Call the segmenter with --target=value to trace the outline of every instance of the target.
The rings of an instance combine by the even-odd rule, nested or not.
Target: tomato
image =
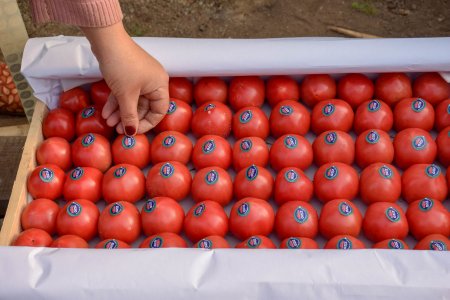
[[[406,216],[411,234],[418,240],[419,240],[431,234],[441,234],[445,236],[450,236],[450,217],[449,213],[442,203],[429,198],[423,198],[425,199],[415,201],[410,204],[406,212]]]
[[[72,112],[68,110],[61,108],[50,110],[47,115],[44,119],[42,124],[42,128],[43,134],[45,138],[56,137],[60,137],[70,141],[74,138],[75,134],[75,118]]]
[[[403,199],[409,203],[422,198],[428,197],[440,202],[444,201],[448,193],[448,190],[445,177],[438,165],[432,164],[417,164],[411,166],[405,170],[402,176],[402,193]]]
[[[354,123],[354,129],[357,134],[369,129],[377,129],[382,130],[388,132],[392,129],[393,125],[393,113],[391,109],[387,104],[382,101],[378,100],[370,100],[362,103],[357,109],[355,114]]]
[[[262,167],[252,165],[244,169],[243,169],[237,173],[234,183],[234,194],[237,200],[248,197],[252,197],[267,200],[272,196],[273,190],[274,181],[270,172],[266,169]]]
[[[188,104],[191,104],[193,99],[193,83],[186,78],[182,77],[171,77],[169,80],[169,95],[171,98],[175,98],[185,102]]]
[[[354,73],[352,74],[348,74],[341,78],[338,83],[337,89],[338,97],[346,101],[354,108],[358,107],[362,102],[372,99],[374,92],[374,85],[372,81],[368,77],[363,74],[358,74]]]
[[[197,170],[207,167],[212,166],[216,166],[220,167],[224,169],[228,169],[231,164],[232,156],[232,152],[231,147],[227,140],[219,136],[213,135],[207,135],[198,139],[193,149],[192,158],[192,162],[194,166]]]
[[[21,225],[24,230],[31,228],[36,228],[44,230],[51,235],[56,232],[56,218],[59,211],[59,207],[58,204],[51,200],[43,198],[39,198],[41,199],[36,199],[26,205],[21,215]]]
[[[97,202],[102,196],[102,182],[103,176],[102,172],[95,168],[87,167],[77,167],[66,174],[66,177],[63,189],[63,195],[65,200],[69,201],[79,199],[84,199],[89,200],[93,202]]]
[[[73,142],[72,147],[72,161],[75,166],[88,167],[98,168],[101,172],[105,172],[111,165],[112,158],[111,157],[111,148],[108,140],[104,136],[96,134],[90,133],[79,137]]]
[[[293,236],[298,236],[310,238],[314,238],[318,232],[318,216],[316,211],[312,205],[302,201],[290,201],[283,204],[277,211],[275,219],[275,230],[280,240]]]
[[[171,232],[179,234],[183,226],[184,216],[184,209],[174,200],[167,197],[155,197],[155,198],[147,200],[141,210],[141,223],[144,234],[148,236],[162,232]]]
[[[271,239],[265,236],[261,235],[255,235],[248,238],[240,243],[237,244],[235,248],[258,249],[276,249],[275,245]]]
[[[399,198],[401,194],[401,176],[397,169],[393,165],[381,163],[374,163],[365,168],[362,172],[360,178],[360,196],[363,202],[369,205],[375,202],[390,202],[395,203]]]
[[[357,137],[355,145],[356,158],[356,162],[362,169],[369,165],[373,163],[381,162],[389,164],[393,162],[394,156],[394,146],[392,142],[388,133],[381,130],[370,129],[363,132]]]
[[[395,136],[393,144],[394,144],[395,160],[397,166],[403,169],[405,169],[414,164],[427,163],[432,163],[436,157],[437,151],[436,143],[428,132],[418,128],[409,128],[401,131]]]
[[[412,97],[412,86],[410,78],[404,73],[384,73],[380,74],[375,83],[375,95],[377,98],[382,100],[392,107],[398,102],[402,99]]]
[[[232,127],[233,133],[236,139],[253,136],[259,137],[263,139],[267,138],[269,134],[269,121],[266,115],[260,108],[256,107],[244,107],[239,110],[233,117]]]
[[[354,114],[352,109],[350,105],[346,102],[342,100],[338,99],[332,99],[320,102],[314,106],[311,116],[311,130],[317,135],[325,131],[330,130],[339,130],[347,132],[351,129],[353,124]]]
[[[183,164],[187,164],[190,160],[193,149],[192,141],[185,135],[181,133],[174,131],[166,131],[157,135],[152,142],[151,148],[152,158],[152,163],[155,164],[166,161],[177,161]]]
[[[93,106],[89,106],[84,109],[77,114],[76,123],[76,135],[79,136],[89,133],[96,133],[104,136],[109,139],[113,136],[114,132],[114,128],[107,125],[106,120],[102,117],[102,113],[100,108]]]
[[[195,202],[199,202],[207,200],[211,200],[216,202],[223,206],[227,205],[231,201],[233,197],[233,183],[231,178],[227,171],[219,167],[207,167],[200,170],[196,173],[192,182],[191,193],[192,197]]]
[[[253,164],[265,167],[267,166],[269,159],[269,149],[265,141],[258,137],[247,137],[238,140],[235,143],[232,151],[233,155],[233,166],[236,171],[240,171],[240,170],[249,166]]]
[[[424,238],[418,242],[414,248],[414,250],[423,250],[442,251],[449,251],[450,247],[450,241],[447,237],[440,234],[432,234]]]
[[[192,132],[196,137],[200,137],[206,135],[218,135],[225,138],[228,137],[231,131],[232,119],[232,113],[230,109],[224,104],[219,102],[208,102],[197,108],[193,116],[191,124],[191,128]]]
[[[31,195],[34,199],[39,198],[46,198],[52,200],[54,200],[62,196],[63,192],[63,188],[65,177],[64,171],[57,166],[52,164],[45,164],[35,168],[31,173],[28,178],[27,183],[27,190]]]
[[[236,237],[241,240],[243,240],[253,235],[269,235],[272,231],[274,224],[275,215],[272,206],[267,201],[256,198],[252,198],[245,198],[238,201],[234,204],[230,212],[229,225],[230,232]]]
[[[227,85],[225,81],[217,77],[206,77],[200,78],[197,82],[194,87],[194,98],[197,106],[200,106],[207,102],[213,101],[218,102],[225,103],[227,99]]]
[[[313,155],[315,164],[318,166],[331,162],[340,162],[351,165],[353,163],[355,155],[355,143],[352,138],[348,133],[341,131],[326,131],[317,136],[312,145],[314,155]]]
[[[169,107],[167,113],[161,122],[156,125],[153,132],[159,133],[165,131],[177,131],[181,133],[187,134],[190,130],[193,114],[192,109],[189,104],[183,101],[172,98],[169,103]]]
[[[41,247],[48,247],[51,245],[52,241],[52,237],[45,231],[41,229],[34,228],[30,228],[20,233],[17,238],[16,238],[12,244],[12,246],[20,246]]]
[[[310,126],[310,112],[303,105],[296,101],[290,100],[285,100],[278,103],[272,110],[269,121],[270,125],[270,131],[273,137],[277,138],[285,134],[292,134],[305,135],[308,133]]]
[[[373,242],[379,242],[386,239],[395,238],[403,240],[407,236],[409,227],[406,217],[401,207],[394,203],[386,202],[378,202],[371,204],[367,209],[363,221],[363,230],[366,237]]]
[[[437,131],[441,131],[442,130],[446,127],[450,126],[450,99],[446,99],[436,106],[435,111],[435,127]]]
[[[433,128],[435,117],[435,113],[433,108],[431,104],[425,100],[420,98],[406,98],[397,103],[394,110],[394,121],[395,129],[398,131],[408,128],[420,128],[429,131]]]
[[[52,137],[45,140],[41,143],[36,151],[36,160],[39,165],[46,164],[54,164],[60,167],[62,170],[67,171],[72,166],[71,153],[71,148],[69,143],[65,139],[58,137]]]
[[[270,150],[270,165],[276,172],[286,167],[297,167],[305,171],[312,163],[313,159],[313,152],[312,147],[310,143],[305,137],[298,135],[292,134],[284,135],[280,137],[275,141]]]
[[[183,238],[176,234],[169,232],[165,232],[167,233],[160,233],[156,235],[153,235],[147,238],[140,244],[139,248],[184,248],[188,247],[186,242]]]
[[[108,203],[111,203],[123,200],[134,203],[142,199],[145,194],[145,184],[146,180],[142,171],[136,166],[128,164],[120,164],[112,167],[105,173],[102,182],[102,191],[104,200]]]
[[[229,92],[229,98],[230,106],[236,111],[242,108],[251,106],[260,107],[264,104],[265,96],[265,88],[264,81],[260,77],[256,76],[239,76],[233,78],[230,83]]]
[[[305,76],[301,85],[301,97],[304,103],[310,107],[314,107],[318,102],[326,100],[336,98],[336,83],[334,79],[330,75],[326,74],[313,74]]]
[[[89,248],[88,244],[85,240],[78,236],[74,235],[64,235],[54,240],[50,246],[50,247],[59,248]]]
[[[351,166],[338,162],[333,163],[328,163],[323,165],[316,171],[313,182],[314,186],[314,192],[318,199],[325,203],[335,199],[345,199],[352,200],[358,193],[358,173]]]
[[[279,171],[277,175],[275,180],[274,193],[274,199],[277,204],[281,205],[287,202],[296,200],[308,202],[310,201],[313,195],[313,184],[311,180],[305,175],[301,169],[293,167],[287,167]]]
[[[138,134],[134,136],[119,135],[112,144],[111,153],[112,151],[112,157],[114,164],[119,164],[124,163],[134,165],[141,169],[145,168],[149,164],[151,157],[151,151],[150,144],[146,135],[142,134]]]
[[[407,250],[410,248],[409,247],[404,241],[397,239],[387,239],[380,242],[376,243],[372,246],[372,248],[377,249],[389,249],[398,250],[396,249],[403,250]]]
[[[438,135],[436,139],[438,154],[439,161],[447,168],[450,164],[450,126],[448,126],[448,127],[442,130]]]
[[[361,241],[355,237],[347,235],[338,235],[328,240],[324,247],[324,249],[330,249],[345,250],[364,249],[366,248],[363,242]]]
[[[89,200],[80,199],[68,202],[58,213],[56,223],[58,235],[76,235],[87,241],[89,241],[97,235],[97,225],[99,218],[99,210],[95,204]]]
[[[288,76],[273,76],[267,81],[266,86],[266,95],[269,105],[273,107],[283,100],[293,100],[298,101],[300,94],[300,90],[298,85],[296,81],[292,78]]]
[[[103,107],[107,101],[110,94],[111,94],[111,90],[110,89],[104,80],[103,80],[96,82],[92,83],[90,91],[90,95],[92,100],[94,104],[95,105],[99,107]]]
[[[95,247],[95,248],[100,249],[123,249],[130,248],[132,247],[128,244],[122,241],[115,239],[105,239],[97,244]]]
[[[321,235],[328,239],[338,235],[348,235],[358,237],[361,230],[362,222],[362,215],[358,208],[350,201],[343,199],[336,199],[326,203],[322,208],[318,224]]]
[[[414,96],[423,98],[430,102],[433,106],[438,104],[442,101],[450,97],[450,87],[448,83],[443,79],[439,73],[425,73],[417,77],[413,84],[413,94]]]
[[[171,198],[177,201],[180,201],[188,196],[190,191],[192,179],[190,172],[185,165],[175,161],[168,162],[162,162],[153,166],[148,173],[146,183],[147,191],[150,197],[154,197],[163,196]]]
[[[220,236],[216,235],[212,235],[204,238],[200,240],[192,246],[194,247],[192,248],[210,249],[229,248],[230,248],[230,246],[226,239]]]
[[[312,239],[303,237],[291,237],[284,239],[280,244],[280,249],[319,249],[319,247],[316,241]]]
[[[126,201],[118,201],[110,204],[104,208],[100,215],[98,222],[98,234],[101,239],[117,239],[128,243],[132,243],[139,237],[141,230],[141,220],[139,212],[135,205]]]
[[[59,103],[59,107],[66,109],[72,112],[73,113],[77,113],[81,110],[88,106],[89,106],[90,102],[88,95],[81,87],[75,87],[60,94]]]

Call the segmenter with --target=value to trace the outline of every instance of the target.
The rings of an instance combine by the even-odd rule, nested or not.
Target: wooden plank
[[[28,124],[29,124],[28,120],[26,117],[20,116],[4,115],[0,115],[0,127],[17,125]]]
[[[0,137],[20,137],[27,136],[29,128],[30,127],[29,124],[24,124],[20,125],[16,125],[10,126],[0,127]]]
[[[361,32],[337,26],[330,26],[327,28],[333,31],[344,35],[347,36],[355,38],[367,38],[371,39],[376,38],[380,38],[382,37],[378,36]]]

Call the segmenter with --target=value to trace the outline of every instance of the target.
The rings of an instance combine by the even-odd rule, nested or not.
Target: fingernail
[[[136,128],[133,126],[125,126],[125,131],[126,135],[131,136],[135,135],[136,133]]]

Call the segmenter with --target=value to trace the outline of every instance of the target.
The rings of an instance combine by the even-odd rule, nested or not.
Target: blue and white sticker
[[[244,202],[237,208],[237,212],[239,216],[247,216],[249,214],[250,210],[250,203],[246,202]]]
[[[87,118],[92,117],[90,116],[94,115],[95,111],[95,107],[91,106],[92,107],[88,107],[84,109],[83,110],[81,114],[82,118],[86,119]]]
[[[84,169],[81,167],[75,167],[77,168],[73,169],[70,175],[70,178],[73,180],[77,180],[81,178],[84,174]]]
[[[279,112],[281,115],[288,116],[292,114],[294,110],[291,106],[287,105],[282,105],[279,110]]]
[[[216,106],[214,104],[210,103],[211,104],[206,105],[204,109],[205,112],[212,111]]]
[[[428,198],[424,198],[419,202],[418,206],[420,210],[426,212],[432,209],[433,205],[434,205],[434,201],[432,199]]]
[[[426,106],[426,104],[425,100],[421,99],[422,98],[418,98],[412,102],[411,105],[412,110],[416,112],[420,112],[423,111]]]
[[[390,207],[386,209],[385,214],[389,221],[394,222],[398,222],[400,219],[400,214],[398,210],[393,207]]]
[[[245,139],[241,141],[240,146],[241,151],[246,152],[250,151],[251,150],[253,145],[252,146],[252,141],[249,139]]]
[[[164,138],[162,142],[162,146],[168,148],[172,147],[175,143],[176,142],[176,138],[172,135],[169,135]]]
[[[431,240],[429,244],[429,249],[435,251],[447,251],[447,247],[445,243],[443,241],[439,240]]]
[[[427,142],[425,136],[416,136],[412,141],[412,145],[415,150],[420,150],[418,151],[425,149],[427,145]]]
[[[325,170],[325,174],[324,175],[326,179],[331,180],[332,180],[337,177],[339,172],[337,167],[335,166],[331,166]]]
[[[338,136],[336,132],[330,132],[326,134],[324,138],[325,143],[328,144],[332,145],[336,143],[338,138]]]
[[[135,138],[131,136],[127,136],[125,135],[122,139],[122,144],[123,148],[128,149],[130,149],[134,147],[136,143],[136,142]]]
[[[168,178],[172,176],[175,170],[174,166],[170,163],[166,163],[161,166],[160,171],[161,176],[165,177],[163,178]]]
[[[45,167],[40,170],[39,175],[40,179],[44,182],[47,183],[52,181],[54,177],[54,171],[49,168],[45,168]]]
[[[113,239],[110,239],[106,241],[103,246],[104,249],[115,249],[119,248],[119,244],[117,240]]]
[[[251,110],[246,110],[244,111],[240,114],[239,119],[240,123],[245,124],[247,123],[252,119],[253,115]]]
[[[73,201],[75,202],[72,202],[67,206],[66,211],[69,216],[74,217],[79,216],[82,210],[82,209],[81,205],[77,202]]]
[[[366,136],[366,141],[371,144],[375,144],[379,141],[380,137],[380,136],[377,131],[373,130],[371,130]]]
[[[432,178],[436,178],[437,177],[441,174],[441,170],[439,166],[434,164],[430,164],[432,165],[427,166],[425,172],[426,170],[426,175]]]
[[[447,114],[450,114],[450,102],[447,106]]]
[[[257,178],[258,174],[258,170],[257,166],[253,165],[252,165],[248,167],[246,171],[246,178],[250,181],[252,181]]]
[[[199,217],[205,212],[206,208],[205,204],[203,203],[202,203],[198,205],[194,208],[193,213],[193,214],[195,217]]]
[[[289,135],[284,138],[284,145],[289,149],[293,149],[297,147],[298,143],[297,137]]]
[[[168,111],[167,109],[167,114],[169,114],[169,115],[174,113],[177,109],[177,106],[175,102],[174,101],[170,101],[169,104]]]
[[[163,245],[163,238],[159,236],[154,237],[152,240],[151,240],[149,244],[149,248],[161,248]]]
[[[322,109],[322,114],[327,117],[332,115],[335,111],[335,106],[331,103],[329,103],[325,105]]]
[[[153,199],[149,199],[145,202],[144,207],[144,211],[148,213],[149,213],[153,212],[156,208],[157,204],[155,200]]]
[[[114,176],[115,178],[119,178],[123,177],[126,173],[127,171],[126,167],[122,166],[121,166],[117,168],[116,168],[114,172]]]
[[[297,181],[299,177],[299,174],[295,171],[296,170],[290,169],[285,172],[284,176],[287,182],[293,183]]]
[[[212,153],[215,149],[216,145],[214,140],[207,140],[202,146],[202,152],[206,154],[208,154]]]
[[[286,241],[286,245],[288,249],[300,249],[302,245],[302,243],[300,239],[299,238],[291,237]]]
[[[124,209],[123,205],[119,202],[115,202],[110,208],[109,211],[110,215],[115,216],[119,215]]]
[[[294,214],[294,218],[296,222],[302,224],[306,222],[308,220],[309,216],[308,211],[304,208],[301,206],[299,206],[295,209]]]
[[[87,147],[94,143],[95,139],[95,136],[93,134],[89,133],[90,134],[85,135],[82,139],[81,141],[83,146],[86,147]]]
[[[218,181],[219,177],[219,175],[217,171],[216,170],[212,170],[208,172],[207,173],[205,176],[205,182],[209,185],[213,185]]]
[[[339,239],[336,244],[336,249],[341,250],[349,250],[353,248],[351,240],[346,237],[342,237],[344,238]]]
[[[368,103],[367,107],[368,111],[373,112],[374,112],[378,111],[381,107],[381,103],[377,100],[372,100]]]
[[[353,213],[353,209],[352,208],[347,202],[343,201],[339,203],[338,209],[341,215],[346,216],[348,216],[352,214]]]
[[[392,178],[393,174],[393,172],[391,168],[385,165],[382,166],[378,169],[380,175],[384,178],[388,179]]]
[[[247,241],[247,246],[250,248],[258,248],[261,244],[261,239],[257,236],[254,236],[250,237]]]
[[[211,240],[205,238],[201,240],[200,240],[197,245],[198,248],[205,249],[211,249],[213,248],[213,244]]]
[[[391,249],[404,249],[405,247],[402,241],[396,239],[392,239],[388,241],[388,248]]]

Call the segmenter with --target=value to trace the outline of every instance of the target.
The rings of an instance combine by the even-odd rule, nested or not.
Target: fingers
[[[120,111],[120,117],[123,129],[126,135],[132,136],[136,134],[138,129],[139,124],[139,120],[138,116],[137,107],[139,95],[139,90],[135,91],[131,91],[126,94],[117,95],[116,97],[119,105]]]
[[[154,127],[163,119],[167,112],[169,104],[169,94],[167,88],[160,88],[150,94],[145,96],[150,100],[150,112],[144,118],[151,124],[152,128]]]
[[[108,97],[107,101],[104,106],[102,112],[102,116],[104,119],[108,119],[118,108],[118,103],[116,98],[111,93]]]

